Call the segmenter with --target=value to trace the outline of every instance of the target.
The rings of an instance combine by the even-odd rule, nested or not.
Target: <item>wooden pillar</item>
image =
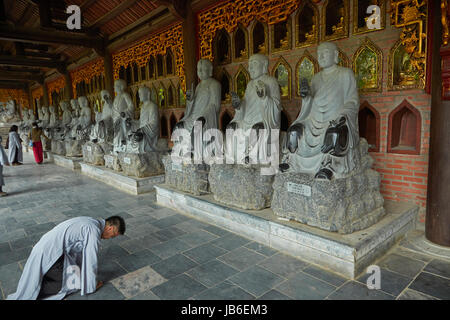
[[[70,75],[68,71],[67,70],[64,74],[65,84],[65,93],[64,100],[70,101],[73,97],[72,83]]]
[[[195,37],[197,33],[196,26],[196,20],[189,0],[186,5],[186,17],[183,21],[182,27],[183,29],[183,42],[184,62],[186,81],[186,89],[190,89],[192,84],[196,87],[197,81],[197,42]]]
[[[107,49],[105,51],[104,60],[105,80],[105,88],[111,95],[111,97],[114,97],[114,76],[113,61],[111,52]]]
[[[44,81],[42,85],[43,87],[43,106],[49,106],[48,89]]]
[[[450,189],[449,185],[450,177],[450,168],[449,164],[450,154],[450,52],[450,44],[441,47],[442,39],[442,33],[440,1],[432,1],[431,14],[430,18],[433,19],[433,30],[432,35],[433,39],[432,60],[432,87],[430,147],[428,181],[427,204],[425,230],[426,238],[430,241],[439,245],[446,246],[450,246]],[[450,16],[447,11],[447,22],[450,18]]]

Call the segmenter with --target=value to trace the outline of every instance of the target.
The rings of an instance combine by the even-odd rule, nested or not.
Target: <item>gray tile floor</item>
[[[107,217],[118,214],[125,218],[127,225],[126,235],[110,240],[102,240],[99,256],[99,279],[105,281],[105,285],[95,293],[85,297],[75,293],[66,299],[157,299],[335,299],[450,299],[450,262],[434,258],[398,245],[376,263],[381,267],[381,290],[369,290],[366,285],[367,275],[363,274],[355,280],[349,280],[310,264],[225,230],[188,217],[155,204],[155,193],[138,196],[129,195],[77,173],[52,164],[36,165],[30,155],[25,155],[25,164],[21,167],[5,167],[7,197],[0,198],[0,299],[15,291],[24,264],[32,247],[44,233],[63,220],[77,216]]]

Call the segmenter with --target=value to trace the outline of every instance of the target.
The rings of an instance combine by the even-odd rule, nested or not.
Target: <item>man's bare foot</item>
[[[96,290],[97,290],[101,287],[103,286],[103,282],[102,281],[98,281],[97,283]]]

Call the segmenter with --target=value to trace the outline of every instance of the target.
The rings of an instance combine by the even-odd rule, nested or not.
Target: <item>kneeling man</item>
[[[33,248],[25,266],[16,292],[8,296],[7,300],[33,300],[37,299],[56,300],[61,300],[67,295],[81,289],[81,296],[92,293],[102,286],[102,282],[97,282],[97,256],[100,239],[109,239],[125,233],[125,223],[122,217],[113,216],[106,219],[96,219],[89,217],[78,217],[62,222],[44,235]]]

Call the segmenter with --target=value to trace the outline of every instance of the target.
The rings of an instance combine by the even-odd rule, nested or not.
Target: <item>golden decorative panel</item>
[[[385,27],[385,23],[386,9],[385,0],[353,0],[353,34],[359,34],[376,31],[383,30]],[[367,20],[373,15],[379,19],[380,28],[375,29],[375,28],[372,29],[368,28],[368,24],[371,24],[371,21]],[[372,5],[375,5],[379,7],[379,11],[372,11],[372,13],[367,13],[367,8]]]
[[[301,79],[306,78],[311,87],[311,82],[313,77],[319,70],[319,66],[317,61],[306,49],[303,55],[297,64],[296,69],[296,93],[300,98],[300,91]]]
[[[198,18],[200,49],[200,54],[201,58],[207,58],[213,60],[212,43],[217,30],[224,28],[231,34],[237,27],[239,23],[247,27],[252,21],[257,20],[263,23],[270,25],[286,20],[298,7],[299,0],[242,0],[240,1],[228,1],[220,4],[214,7],[199,13]]]
[[[250,81],[250,76],[248,72],[242,64],[241,64],[235,76],[234,83],[235,81],[235,90],[241,99],[242,98],[243,98],[245,94],[245,92],[247,85]]]
[[[425,88],[426,64],[426,45],[427,31],[426,29],[428,16],[426,0],[391,0],[391,24],[402,29],[400,36],[400,44],[396,44],[390,54],[389,69],[389,89]],[[399,58],[400,53],[403,56]],[[405,50],[401,53],[399,51]]]
[[[292,72],[289,63],[281,56],[278,61],[274,67],[272,71],[272,76],[276,78],[280,86],[280,90],[281,98],[291,100],[291,76]]]
[[[342,67],[350,67],[350,63],[349,59],[345,53],[339,49],[339,60],[338,65]]]
[[[322,41],[328,41],[335,40],[348,37],[349,32],[348,28],[349,22],[349,0],[326,0],[323,6],[322,10]]]
[[[310,46],[317,43],[319,39],[319,31],[320,27],[319,14],[317,7],[308,0],[302,2],[295,17],[295,37],[296,47],[303,47]]]
[[[54,92],[58,92],[58,93],[63,89],[65,88],[65,80],[64,76],[62,76],[58,78],[57,79],[46,84],[47,85],[48,95],[48,100],[50,105],[54,104],[53,103],[52,94]]]
[[[70,75],[72,83],[72,89],[75,98],[77,96],[76,87],[77,84],[85,80],[85,83],[89,83],[93,78],[97,76],[104,75],[104,60],[101,58],[99,58],[82,66],[81,67],[70,72]]]
[[[28,95],[24,90],[18,89],[0,89],[0,102],[1,102],[5,103],[11,100],[15,100],[16,104],[16,107],[23,109],[25,108],[27,109],[30,107]]]
[[[442,42],[443,46],[444,46],[448,45],[449,35],[449,24],[448,19],[449,15],[448,0],[441,0],[441,4],[440,5],[441,9],[441,13],[442,33]]]
[[[165,55],[168,48],[171,48],[175,61],[175,71],[177,76],[179,76],[183,88],[186,88],[185,80],[184,65],[183,40],[183,35],[182,24],[178,23],[163,31],[159,32],[149,38],[139,42],[133,46],[112,55],[113,56],[114,79],[119,79],[119,71],[121,67],[126,68],[133,63],[137,63],[139,67],[145,66],[149,61],[151,56]]]
[[[358,88],[362,92],[381,92],[382,88],[382,60],[383,62],[382,52],[367,36],[362,42],[361,46],[358,48],[353,57],[353,70],[355,74]]]

